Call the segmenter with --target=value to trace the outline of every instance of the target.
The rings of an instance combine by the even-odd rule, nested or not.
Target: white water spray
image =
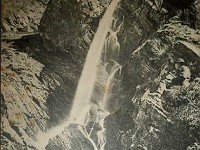
[[[104,150],[104,149],[106,142],[106,137],[105,136],[106,132],[106,128],[104,126],[104,121],[106,117],[110,114],[109,112],[104,110],[105,111],[100,112],[99,115],[98,122],[100,126],[102,129],[101,130],[97,132],[97,135],[99,147],[100,150]]]
[[[110,60],[112,59],[117,60],[119,56],[120,47],[120,43],[119,43],[117,35],[121,29],[122,25],[124,21],[124,17],[123,20],[118,27],[116,27],[117,21],[117,19],[113,17],[112,28],[110,28],[108,37],[106,39],[104,47],[104,63],[106,63]]]
[[[72,107],[68,121],[67,121],[62,124],[55,127],[44,133],[39,133],[37,137],[37,140],[40,145],[44,148],[48,143],[49,139],[53,138],[57,135],[64,131],[64,127],[68,126],[70,122],[71,123],[74,123],[85,126],[86,125],[88,121],[86,120],[90,118],[88,115],[91,108],[90,104],[96,80],[97,73],[101,61],[101,57],[104,46],[108,32],[110,29],[111,23],[112,25],[113,14],[120,0],[112,0],[111,4],[110,5],[107,9],[100,23],[93,40],[90,46],[83,69],[78,85],[75,95]],[[98,132],[98,140],[100,147],[101,150],[103,150],[105,145],[106,141],[104,134],[105,134],[104,121],[105,117],[109,115],[109,113],[105,110],[103,110],[103,117],[102,115],[100,120],[99,118],[97,121],[102,128],[102,130]],[[90,141],[94,147],[95,150],[99,149],[97,147],[91,138],[89,133],[86,132],[81,129],[77,129],[79,130],[83,133],[86,138],[90,140]],[[117,67],[111,74],[107,81],[107,85],[110,86],[112,79],[117,71],[121,67]],[[108,92],[104,94],[103,102],[107,100]],[[117,43],[117,47],[119,47],[119,43]]]
[[[110,92],[112,88],[113,78],[114,80],[115,75],[119,69],[119,72],[121,72],[122,66],[113,60],[114,64],[115,65],[111,68],[111,72],[108,78],[106,83],[105,90],[102,101],[102,109],[106,109],[107,105],[107,100]]]
[[[50,129],[46,132],[39,132],[36,137],[38,145],[40,146],[42,150],[46,148],[45,147],[48,143],[49,139],[53,138],[57,135],[63,132],[65,127],[69,125],[69,124],[68,122],[64,122],[58,126],[54,127]]]
[[[99,63],[100,65],[101,56],[103,49],[104,44],[106,37],[107,34],[110,28],[112,21],[111,17],[112,18],[114,11],[118,4],[120,0],[113,0],[110,5],[107,9],[101,21],[100,22],[99,26],[92,42],[86,58],[86,59],[81,76],[79,81],[74,100],[72,108],[70,115],[69,122],[71,122],[84,125],[84,122],[81,120],[79,120],[80,116],[84,118],[86,114],[82,114],[85,107],[89,107],[87,106],[90,105],[90,102],[94,87],[98,68]]]

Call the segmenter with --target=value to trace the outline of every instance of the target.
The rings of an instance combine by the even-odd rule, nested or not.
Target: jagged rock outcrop
[[[2,4],[2,24],[1,29],[3,32],[3,37],[6,36],[6,38],[12,38],[14,37],[16,33],[24,33],[37,32],[41,17],[42,17],[45,10],[48,2],[50,0],[39,0],[35,1],[33,0],[29,1],[23,0],[16,0],[12,1],[8,0],[3,0],[1,4]]]
[[[199,133],[199,102],[200,52],[199,9],[200,1],[188,0],[180,5],[175,5],[183,2],[168,0],[122,0],[121,3],[114,16],[117,20],[116,25],[122,24],[121,28],[118,34],[118,38],[120,45],[120,58],[119,62],[122,66],[122,76],[116,78],[122,82],[120,90],[116,90],[111,102],[117,100],[117,106],[109,106],[117,108],[105,119],[106,137],[106,142],[105,149],[112,150],[146,149],[151,150],[162,150],[198,149],[200,144]],[[76,1],[70,0],[52,0],[47,4],[48,0],[36,1],[20,1],[20,3],[8,1],[3,1],[2,8],[3,6],[2,26],[3,36],[1,56],[2,60],[2,66],[1,115],[2,119],[1,123],[2,129],[1,140],[2,149],[41,149],[36,137],[37,133],[45,131],[52,127],[57,125],[68,117],[76,87],[78,82],[87,52],[98,25],[99,21],[111,0],[102,0],[104,1],[93,0]],[[155,92],[159,83],[159,77],[165,64],[172,54],[176,58],[180,57],[184,59],[191,72],[190,86],[186,88],[182,86],[175,86],[171,87],[171,92],[166,92],[159,98],[155,96],[150,96],[147,94]],[[78,126],[72,125],[64,129],[62,133],[50,140],[46,148],[50,150],[63,149],[94,149],[91,142],[84,134]],[[94,100],[103,91],[102,86],[105,82],[106,72],[102,66],[98,80],[99,84],[95,91]],[[24,36],[24,34],[28,34],[36,31],[40,33]]]
[[[46,46],[50,51],[59,51],[64,52],[76,62],[83,63],[86,56],[87,52],[95,31],[98,26],[98,21],[103,12],[108,5],[109,0],[106,0],[101,2],[97,0],[85,1],[62,0],[56,1],[52,0],[48,5],[43,17],[39,28]]]
[[[38,148],[37,143],[33,140],[36,140],[36,133],[39,131],[44,131],[47,125],[47,121],[49,117],[47,114],[46,99],[48,96],[48,87],[46,86],[39,80],[40,74],[44,65],[30,57],[25,53],[20,52],[13,48],[11,43],[2,43],[2,54],[1,52],[2,63],[1,72],[2,70],[1,79],[2,80],[1,87],[2,99],[1,101],[4,107],[1,114],[1,118],[2,136],[1,134],[2,149],[24,149],[29,148],[34,149]]]
[[[64,149],[73,150],[92,150],[94,149],[93,144],[88,138],[86,134],[85,135],[84,127],[74,124],[72,124],[70,125],[64,129],[64,130],[61,134],[57,135],[54,139],[50,139],[49,142],[49,143],[46,147],[47,150],[66,150]]]
[[[132,51],[132,57],[124,67],[123,72],[124,92],[128,99],[121,109],[107,117],[106,126],[108,139],[107,144],[107,149],[126,149],[188,149],[194,144],[194,148],[199,146],[198,131],[195,136],[193,128],[195,127],[190,123],[196,121],[190,121],[182,118],[184,116],[183,111],[190,114],[191,118],[196,118],[200,111],[194,111],[199,108],[198,102],[194,102],[199,97],[197,93],[198,85],[195,80],[199,78],[200,69],[197,69],[200,63],[199,54],[200,51],[199,46],[199,30],[195,30],[184,24],[179,17],[175,16],[166,23],[161,26],[153,35]],[[169,54],[171,54],[178,58],[181,57],[187,62],[186,65],[190,68],[192,75],[190,82],[192,82],[190,88],[187,88],[188,92],[197,94],[192,98],[182,93],[184,96],[178,98],[173,98],[173,100],[164,96],[169,95],[176,95],[176,86],[171,89],[172,93],[164,93],[162,98],[148,96],[148,92],[155,92],[158,85],[157,80],[162,71],[162,68],[169,59]],[[185,99],[193,103],[192,105],[197,108],[193,108],[194,112],[193,113],[187,109],[191,107],[189,104],[185,103]],[[175,102],[177,99],[182,106],[176,106],[172,107],[168,102]],[[170,109],[182,109],[179,111],[170,111]],[[182,85],[177,87],[185,89]],[[177,113],[181,116],[175,117]],[[115,125],[116,130],[112,130]],[[195,82],[197,86],[194,86]],[[185,137],[191,137],[189,138],[183,138]]]
[[[24,149],[28,148],[33,149],[40,149],[36,143],[37,139],[36,135],[39,132],[45,131],[52,126],[56,125],[65,118],[69,112],[71,103],[73,98],[77,82],[81,72],[82,63],[86,54],[92,35],[90,27],[86,24],[90,17],[96,17],[101,14],[104,8],[102,7],[108,5],[107,1],[99,3],[102,5],[101,12],[98,10],[88,12],[88,11],[92,5],[86,5],[90,2],[84,2],[77,12],[77,17],[81,14],[90,16],[86,20],[81,28],[79,24],[72,24],[72,22],[79,19],[74,16],[66,17],[71,19],[71,21],[65,20],[66,18],[65,13],[56,16],[56,19],[62,19],[68,26],[63,26],[63,24],[58,28],[52,23],[48,24],[48,21],[55,16],[56,11],[64,7],[60,5],[52,12],[51,7],[57,6],[57,1],[52,2],[49,6],[46,12],[41,23],[40,20],[46,7],[48,1],[40,2],[26,2],[27,6],[22,2],[20,3],[9,2],[2,5],[6,7],[3,11],[3,39],[2,48],[3,46],[2,56],[3,60],[2,73],[2,84],[9,84],[9,89],[2,87],[2,119],[2,126],[3,130],[2,135],[2,141],[3,149]],[[64,38],[69,37],[65,40],[69,44],[61,51],[55,51],[56,47],[53,42],[51,43],[52,47],[47,44],[45,35],[59,33],[55,30],[64,27],[68,27],[63,30],[67,32],[74,27],[78,33],[83,32],[84,37],[74,40],[75,43],[71,43],[71,39],[76,39],[72,31],[69,35],[61,35],[65,32],[62,31],[60,35]],[[42,37],[38,34],[28,35],[32,32],[38,31],[37,28],[40,22],[40,30]],[[73,9],[74,3],[76,7],[77,2],[70,3],[72,2],[65,1],[65,5],[69,5]],[[51,32],[45,33],[45,25],[53,29],[53,33]],[[16,12],[18,8],[22,9],[20,14],[16,13],[15,15],[11,12]],[[14,101],[12,105],[10,103],[10,99],[17,98],[17,101]],[[32,12],[34,8],[37,8],[32,17]],[[60,45],[62,46],[65,44],[60,39]],[[16,15],[19,15],[21,20],[16,19]],[[53,19],[53,23],[57,22],[61,21]],[[11,106],[14,105],[20,110],[15,109]],[[68,52],[65,48],[70,49],[70,55]],[[15,115],[19,115],[20,120]],[[77,43],[81,44],[77,47]],[[17,8],[12,10],[12,7]],[[29,110],[29,104],[31,108]]]

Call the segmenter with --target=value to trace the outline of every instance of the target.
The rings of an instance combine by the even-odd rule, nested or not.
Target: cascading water
[[[118,26],[118,27],[116,31],[114,32],[110,27],[109,33],[110,33],[108,37],[106,39],[104,47],[104,58],[103,65],[107,71],[109,75],[106,81],[106,84],[105,84],[103,97],[100,104],[101,113],[98,113],[99,117],[98,116],[97,121],[101,128],[101,130],[97,132],[97,136],[98,142],[97,142],[99,150],[104,150],[106,142],[106,136],[105,138],[106,133],[106,129],[104,126],[104,121],[106,117],[110,114],[108,110],[107,105],[109,99],[109,95],[112,95],[112,88],[113,86],[116,73],[119,71],[120,76],[122,67],[116,60],[118,60],[119,55],[120,45],[118,41],[117,34],[119,31],[123,22]],[[113,20],[114,22],[112,28],[114,28],[117,20]],[[112,55],[107,55],[108,52],[112,53]]]
[[[86,126],[89,121],[87,121],[90,116],[88,116],[91,107],[91,99],[96,81],[97,72],[99,68],[98,67],[100,64],[103,50],[105,51],[104,54],[106,57],[106,51],[111,51],[112,54],[117,53],[117,58],[119,54],[120,46],[118,41],[117,34],[120,30],[122,23],[118,26],[116,31],[111,30],[111,26],[113,22],[113,14],[116,7],[120,0],[113,0],[104,15],[100,23],[94,38],[89,49],[81,76],[79,82],[75,96],[73,106],[71,111],[70,116],[69,122],[80,124]],[[110,113],[106,109],[107,99],[112,87],[113,79],[118,70],[121,70],[121,66],[113,60],[114,64],[110,71],[109,75],[106,82],[104,94],[102,99],[98,106],[100,111],[97,111],[97,117],[90,131],[88,132],[84,132],[88,139],[93,143],[93,141],[91,137],[91,134],[95,123],[98,123],[101,128],[101,130],[97,132],[97,141],[96,145],[93,144],[95,149],[100,148],[98,149],[103,150],[106,143],[105,135],[104,120]],[[110,59],[117,59],[109,55]],[[114,21],[113,27],[115,27],[116,22]],[[107,37],[108,32],[111,33]],[[105,60],[103,66],[106,64]]]
[[[120,0],[112,0],[111,4],[107,9],[100,23],[93,40],[90,46],[82,72],[78,85],[75,95],[69,118],[66,122],[50,130],[45,133],[41,133],[38,137],[39,142],[44,142],[40,145],[44,148],[47,144],[49,139],[54,137],[63,131],[65,126],[67,126],[71,123],[78,124],[80,128],[77,128],[84,136],[86,138],[90,141],[94,148],[94,150],[99,150],[97,149],[103,150],[106,143],[105,133],[106,129],[104,127],[104,120],[110,113],[106,110],[108,97],[110,92],[112,88],[113,80],[117,72],[120,71],[122,67],[116,62],[117,58],[113,58],[112,56],[108,56],[106,62],[101,60],[102,54],[104,50],[105,57],[107,52],[116,53],[118,57],[119,53],[120,45],[118,41],[117,34],[121,28],[122,22],[114,32],[114,29],[116,25],[116,20],[114,20],[113,14]],[[101,127],[101,131],[93,131],[93,126],[88,133],[86,130],[86,126],[90,120],[90,116],[89,111],[90,113],[92,107],[91,100],[93,94],[96,81],[97,77],[97,72],[102,61],[105,68],[107,64],[113,66],[109,69],[107,69],[108,75],[105,87],[107,88],[103,93],[101,102],[98,103],[96,111],[96,118],[93,125],[96,123]],[[91,136],[91,132],[96,132],[97,138],[97,142],[95,143]],[[43,139],[43,141],[39,140],[39,139]]]
[[[108,33],[109,33],[109,34],[106,39],[104,47],[104,63],[108,62],[110,59],[117,60],[119,56],[120,47],[120,43],[119,43],[117,35],[120,30],[123,23],[123,20],[121,23],[118,27],[116,27],[117,21],[117,19],[113,17],[112,29],[111,27]]]
[[[114,64],[111,69],[110,74],[106,82],[106,86],[105,86],[106,88],[103,96],[102,103],[102,109],[106,109],[107,99],[111,90],[113,81],[115,75],[118,70],[121,72],[122,66],[117,63],[116,61],[112,60],[114,63]]]
[[[83,111],[89,104],[90,106],[90,102],[94,87],[98,68],[99,63],[100,65],[102,51],[103,51],[104,44],[107,34],[110,29],[110,28],[112,21],[111,19],[113,15],[114,11],[118,4],[120,0],[113,0],[110,5],[107,9],[101,21],[100,22],[99,26],[92,42],[86,58],[86,59],[81,76],[78,85],[75,95],[75,96],[72,108],[70,115],[69,122],[71,122],[79,124],[85,124],[80,117],[85,118],[86,113],[85,115]]]
[[[73,106],[71,112],[69,121],[86,126],[89,121],[87,121],[90,116],[88,116],[90,110],[91,102],[91,98],[94,91],[94,88],[96,81],[97,72],[99,68],[98,67],[100,64],[103,51],[104,51],[104,55],[103,66],[106,67],[106,63],[108,65],[112,64],[111,68],[107,70],[109,75],[106,81],[104,93],[101,102],[98,103],[98,111],[96,111],[97,115],[96,120],[95,120],[91,129],[89,132],[84,132],[88,139],[93,142],[91,136],[92,131],[93,133],[93,128],[95,123],[99,124],[101,130],[97,132],[97,142],[93,149],[99,148],[100,150],[104,150],[106,142],[105,132],[106,130],[104,127],[104,120],[110,113],[106,110],[109,93],[111,92],[114,77],[118,71],[122,72],[121,71],[122,66],[115,61],[118,60],[120,45],[118,41],[117,34],[120,30],[123,22],[116,28],[116,24],[117,20],[113,16],[114,11],[118,4],[120,0],[113,0],[104,15],[100,23],[97,31],[90,47],[79,82],[75,96]]]

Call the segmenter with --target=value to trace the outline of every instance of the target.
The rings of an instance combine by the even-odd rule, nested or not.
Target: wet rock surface
[[[79,125],[74,124],[70,124],[69,126],[65,128],[63,132],[55,137],[56,138],[50,139],[49,143],[46,147],[47,150],[66,150],[64,149],[72,150],[76,149],[77,150],[93,150],[94,148],[92,144],[84,134],[85,134],[84,127],[83,127]]]
[[[120,81],[120,90],[114,89],[114,95],[110,102],[112,113],[105,118],[106,138],[105,150],[127,150],[131,149],[142,150],[195,150],[200,148],[199,118],[200,112],[199,96],[200,60],[199,1],[189,1],[175,7],[175,3],[183,3],[177,1],[145,0],[139,1],[123,0],[114,15],[117,20],[116,27],[123,23],[117,37],[120,44],[119,64],[123,66],[122,75],[115,78]],[[36,135],[40,132],[44,132],[60,123],[68,117],[75,92],[88,49],[103,14],[110,2],[109,0],[100,1],[96,0],[75,1],[69,0],[49,1],[2,1],[2,46],[1,57],[2,61],[1,74],[1,149],[42,149],[38,144]],[[160,97],[151,94],[157,90],[162,72],[163,67],[172,55],[176,58],[183,58],[191,72],[190,86],[186,87],[181,85],[173,86]],[[83,126],[71,124],[60,134],[49,140],[46,149],[51,150],[62,149],[77,150],[81,149],[90,150],[94,149],[93,145],[86,135]],[[101,99],[102,87],[105,83],[105,79],[108,75],[102,66],[98,80],[98,86],[92,100]],[[102,129],[97,124],[97,130]],[[32,35],[28,35],[34,32],[39,32]]]

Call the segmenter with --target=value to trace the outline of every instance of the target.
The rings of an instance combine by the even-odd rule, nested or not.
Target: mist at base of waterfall
[[[59,134],[64,131],[64,128],[71,124],[77,124],[77,130],[79,130],[85,138],[89,140],[92,144],[95,150],[103,150],[106,143],[106,135],[105,137],[106,130],[104,126],[104,119],[110,114],[109,109],[109,101],[112,94],[113,87],[116,82],[115,79],[117,75],[120,76],[122,66],[117,62],[118,57],[120,49],[120,45],[118,41],[117,34],[121,28],[122,22],[117,29],[114,30],[117,20],[113,16],[114,11],[117,7],[120,0],[113,0],[110,5],[107,9],[104,15],[99,24],[97,31],[94,36],[94,38],[90,46],[86,59],[76,91],[73,103],[69,117],[67,121],[51,129],[44,133],[39,133],[37,137],[38,143],[42,146],[40,147],[45,147],[48,143],[49,139],[52,139]],[[98,127],[98,130],[94,129]]]

